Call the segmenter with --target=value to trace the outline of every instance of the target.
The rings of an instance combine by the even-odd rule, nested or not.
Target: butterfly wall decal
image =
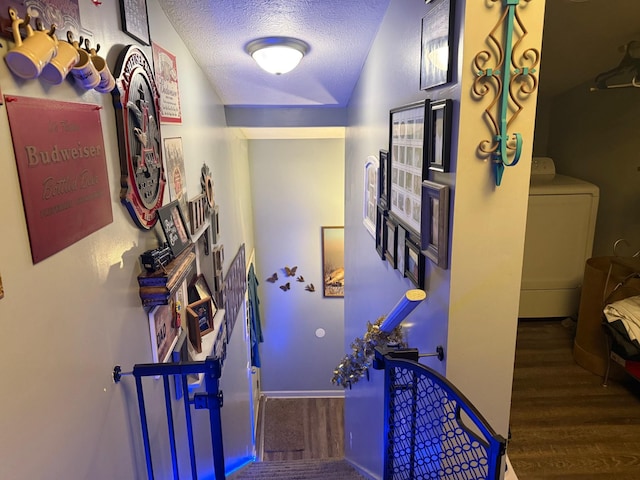
[[[297,282],[304,283],[304,277],[300,275],[296,279]]]
[[[286,291],[290,290],[290,283],[288,282],[285,284],[278,287],[284,291]]]
[[[271,283],[276,283],[274,282],[278,280],[278,276],[277,273],[278,272],[274,273],[273,274],[271,277],[267,278],[267,281]]]
[[[285,272],[287,277],[294,277],[296,274],[297,268],[299,267],[295,266],[290,268],[287,266],[285,266],[284,269]]]
[[[315,292],[315,288],[313,284],[311,283],[305,287],[305,290],[309,292]]]

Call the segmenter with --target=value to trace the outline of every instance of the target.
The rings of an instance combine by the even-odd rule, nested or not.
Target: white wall
[[[260,347],[262,363],[261,375],[263,392],[304,392],[337,390],[330,382],[333,370],[344,354],[342,347],[344,335],[343,322],[343,298],[323,298],[322,289],[321,226],[342,226],[344,222],[344,139],[299,139],[295,140],[249,140],[249,153],[256,245],[256,271],[260,284],[258,289],[261,303],[264,342]],[[295,278],[286,278],[282,269],[297,266],[297,274],[304,277],[305,283],[297,282]],[[272,284],[265,280],[276,272],[280,280]],[[323,338],[316,337],[315,332],[320,327],[327,332]],[[312,293],[305,290],[305,285],[314,283],[316,292]],[[278,287],[290,282],[290,290],[285,292]]]
[[[506,170],[502,186],[495,188],[489,163],[476,157],[476,149],[481,140],[492,137],[483,118],[483,111],[490,101],[471,101],[471,82],[476,77],[472,64],[473,56],[485,47],[485,39],[501,14],[501,2],[457,2],[456,32],[464,32],[464,40],[457,40],[453,84],[423,92],[419,90],[420,22],[426,8],[423,3],[392,0],[354,92],[350,105],[346,147],[346,241],[345,346],[366,330],[366,323],[388,313],[404,292],[414,286],[376,254],[374,243],[361,224],[362,184],[360,174],[367,155],[377,155],[380,148],[388,149],[388,117],[390,109],[423,99],[453,98],[452,173],[430,177],[453,188],[450,213],[450,268],[443,271],[427,261],[426,284],[427,300],[414,311],[404,324],[410,346],[419,348],[420,352],[433,352],[438,344],[445,347],[445,363],[427,358],[424,363],[443,373],[474,403],[497,431],[507,436],[528,187],[535,109],[535,95],[525,102],[525,108],[512,127],[523,135],[525,145],[520,166]],[[346,392],[345,433],[346,457],[377,478],[381,476],[383,456],[383,374],[372,371],[371,381],[362,380]],[[521,15],[530,33],[529,45],[539,49],[544,2],[531,2]]]
[[[1,93],[100,105],[114,222],[40,263],[32,264],[25,218],[5,106],[0,108],[0,143],[3,147],[3,173],[0,177],[0,196],[3,239],[0,251],[0,272],[6,296],[0,300],[0,318],[5,342],[0,357],[0,376],[3,380],[2,409],[0,416],[0,477],[14,480],[42,478],[109,479],[146,478],[135,393],[131,377],[116,385],[110,380],[113,366],[120,363],[126,371],[136,363],[151,362],[148,321],[138,296],[137,275],[141,272],[139,254],[157,245],[156,232],[139,231],[120,202],[120,172],[114,112],[110,96],[76,89],[70,81],[51,88],[39,80],[17,81],[0,61]],[[154,0],[149,0],[151,38],[177,56],[183,121],[179,126],[162,125],[162,137],[182,136],[189,197],[199,194],[200,169],[204,161],[211,168],[216,188],[216,200],[220,204],[222,241],[230,254],[245,241],[248,253],[253,249],[246,144],[225,127],[224,110],[216,94]],[[120,30],[119,2],[104,2],[99,6],[79,1],[82,25],[92,33],[112,69],[121,47],[135,42]],[[164,434],[164,405],[147,404],[152,438]],[[159,479],[170,476],[168,454],[155,456]],[[226,452],[230,461],[245,453],[240,445],[229,445]],[[235,360],[246,373],[246,352],[243,359],[227,360],[230,370]],[[151,381],[151,397],[159,399],[160,385]],[[234,424],[223,408],[223,424]],[[233,411],[233,394],[227,399],[228,412]],[[2,53],[12,45],[3,38]],[[197,412],[196,419],[204,418],[205,413]],[[150,60],[152,51],[144,48]]]

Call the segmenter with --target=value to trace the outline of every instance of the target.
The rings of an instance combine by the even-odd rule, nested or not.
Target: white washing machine
[[[547,157],[533,157],[526,228],[519,314],[520,318],[540,318],[577,316],[582,282],[586,259],[591,258],[599,197],[599,188],[595,185],[579,179],[555,173],[555,165],[552,159]]]

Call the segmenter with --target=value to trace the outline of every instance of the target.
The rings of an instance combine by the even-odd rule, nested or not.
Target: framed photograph
[[[163,363],[168,361],[171,356],[180,333],[180,327],[174,323],[174,308],[170,305],[157,305],[150,310],[148,314],[153,363]]]
[[[175,200],[157,210],[158,219],[160,223],[167,242],[175,258],[191,243],[187,228],[178,200]]]
[[[166,138],[163,140],[164,144],[164,155],[166,167],[165,171],[171,200],[176,200],[179,202],[181,211],[186,214],[189,210],[189,206],[187,198],[186,183],[186,178],[182,142],[182,138],[178,137],[173,138]],[[189,219],[184,217],[185,225],[189,228]]]
[[[452,108],[452,102],[449,98],[445,100],[435,101],[430,103],[431,140],[428,152],[428,169],[441,172],[450,172],[450,147]]]
[[[160,123],[178,124],[182,122],[176,56],[164,48],[152,41],[152,51],[156,83],[161,94],[159,99],[160,115]]]
[[[131,37],[147,47],[151,44],[150,39],[148,23],[148,17],[146,0],[120,0],[121,17],[122,25],[122,30]]]
[[[189,304],[203,299],[208,297],[212,297],[212,292],[203,274],[197,274],[191,281],[189,285]],[[214,306],[215,308],[215,301]]]
[[[344,227],[340,226],[328,226],[322,228],[322,256],[323,278],[323,297],[344,297]]]
[[[379,150],[379,164],[378,187],[378,195],[379,201],[385,209],[389,204],[389,154],[388,150]]]
[[[379,159],[373,155],[369,155],[364,166],[364,186],[363,190],[364,194],[363,203],[363,224],[369,233],[375,238],[376,206],[378,202],[378,197],[379,181],[378,179],[380,170],[379,165]]]
[[[425,258],[421,251],[421,247],[406,235],[404,245],[404,269],[403,273],[405,277],[408,277],[417,288],[422,289],[424,288],[425,269]]]
[[[203,336],[208,333],[213,331],[214,327],[213,322],[214,315],[217,310],[210,296],[189,304],[186,309],[187,315],[187,325],[189,338],[195,350],[200,354],[202,350],[201,342]]]
[[[390,110],[390,173],[390,177],[388,181],[390,197],[389,210],[406,229],[418,235],[420,231],[421,213],[421,186],[427,171],[424,160],[427,149],[426,140],[431,138],[430,132],[429,109],[430,102],[426,100]]]
[[[429,181],[424,181],[422,188],[422,201],[423,205],[422,214],[421,249],[424,255],[439,267],[444,269],[448,268],[448,224],[449,190],[448,186]]]
[[[452,78],[453,38],[452,33],[454,29],[454,15],[453,8],[455,0],[432,0],[427,6],[427,12],[422,19],[421,48],[420,89],[424,90],[451,82]]]
[[[387,216],[385,220],[385,234],[384,232],[385,240],[384,250],[385,258],[395,270],[397,267],[397,257],[398,235],[398,224],[391,216]]]
[[[376,245],[376,250],[382,260],[385,260],[386,236],[386,220],[388,212],[380,203],[377,205],[376,216],[376,235],[375,239]]]

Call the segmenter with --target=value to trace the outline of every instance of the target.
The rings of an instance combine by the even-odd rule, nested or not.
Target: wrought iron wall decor
[[[523,141],[521,133],[508,133],[508,129],[524,107],[522,102],[537,89],[538,83],[536,68],[540,60],[540,51],[532,47],[518,51],[528,32],[517,10],[521,0],[488,0],[493,3],[502,1],[504,5],[504,12],[487,37],[488,48],[477,53],[474,59],[473,67],[477,76],[473,83],[472,92],[474,98],[481,100],[493,90],[494,98],[484,111],[493,139],[481,141],[478,147],[479,155],[483,157],[490,157],[493,165],[496,186],[500,186],[505,166],[515,166],[520,159]],[[502,43],[498,37],[501,30],[504,37]],[[532,0],[522,0],[527,3]]]

